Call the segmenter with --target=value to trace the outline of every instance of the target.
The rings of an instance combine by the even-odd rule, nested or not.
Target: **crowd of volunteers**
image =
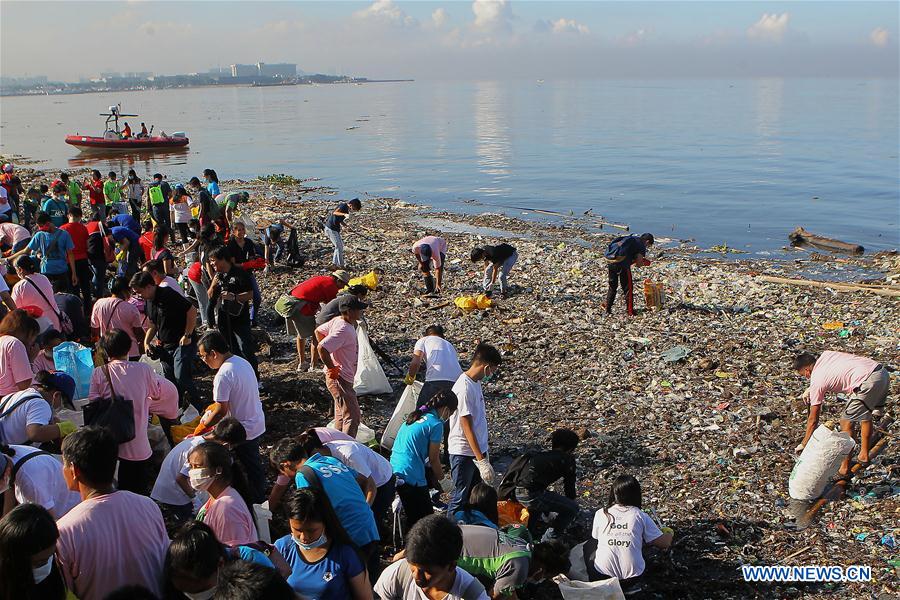
[[[641,484],[630,474],[618,475],[584,542],[573,531],[580,512],[576,452],[581,438],[564,427],[551,432],[543,448],[524,451],[497,475],[490,453],[490,427],[483,388],[504,366],[500,350],[482,341],[461,356],[440,325],[429,324],[415,343],[403,384],[418,395],[395,427],[391,448],[358,442],[363,417],[354,387],[369,290],[348,273],[342,235],[352,214],[364,208],[358,198],[341,204],[322,221],[324,237],[334,246],[332,272],[302,280],[274,306],[296,343],[298,372],[321,371],[334,402],[333,421],[263,445],[267,418],[253,331],[263,302],[256,273],[280,265],[296,265],[296,231],[284,220],[258,228],[242,215],[251,197],[245,190],[222,191],[215,170],[176,185],[157,173],[145,184],[132,169],[124,179],[94,171],[84,182],[62,172],[56,181],[25,190],[12,165],[4,165],[0,185],[0,244],[6,258],[0,276],[0,418],[0,599],[281,599],[476,600],[527,597],[535,583],[571,572],[570,546],[579,542],[589,581],[617,578],[627,594],[640,592],[646,546],[668,549],[674,533],[642,510]],[[858,461],[867,462],[872,416],[884,408],[888,379],[882,366],[866,358],[827,352],[799,355],[793,368],[809,378],[810,419],[803,445],[812,435],[826,391],[851,393],[841,423],[848,433],[859,422],[863,439]],[[605,310],[611,311],[619,284],[625,289],[627,314],[634,314],[631,267],[645,265],[652,234],[614,239],[607,253],[610,289]],[[511,295],[510,277],[519,255],[509,242],[471,248],[470,261],[484,264],[483,292]],[[425,294],[441,294],[451,249],[445,239],[431,235],[414,242],[410,266],[423,275]],[[70,342],[95,350],[86,396],[73,376],[55,364]],[[282,514],[290,531],[270,543],[262,539],[269,526],[257,504]],[[211,398],[199,392],[194,379],[205,368],[214,372]],[[161,429],[171,449],[160,461],[154,455],[154,430]],[[176,436],[189,410],[196,410],[196,422]],[[508,513],[527,510],[527,520]]]

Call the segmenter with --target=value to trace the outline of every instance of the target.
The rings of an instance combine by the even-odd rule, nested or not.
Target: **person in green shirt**
[[[68,190],[68,201],[73,206],[81,206],[82,192],[80,185],[74,179],[70,179],[69,175],[65,172],[61,172],[59,177],[60,181],[66,185]]]
[[[117,180],[116,172],[110,171],[106,182],[104,182],[103,189],[105,204],[108,207],[117,204],[121,201],[121,186]]]

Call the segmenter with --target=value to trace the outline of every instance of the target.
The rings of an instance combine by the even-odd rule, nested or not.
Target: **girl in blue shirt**
[[[287,581],[300,596],[312,600],[372,600],[372,589],[367,576],[365,567],[330,507],[325,505],[319,492],[310,488],[296,489],[286,504],[291,533],[275,541],[275,546],[291,568]]]
[[[212,169],[205,169],[203,173],[204,177],[207,183],[207,190],[213,199],[220,194],[219,181],[216,172]]]
[[[457,410],[458,400],[452,390],[441,390],[407,416],[406,421],[398,431],[393,447],[390,461],[395,474],[405,483],[397,487],[397,492],[401,500],[407,520],[407,530],[411,529],[415,522],[433,512],[426,469],[426,461],[433,477],[432,485],[436,486],[444,478],[440,458],[440,447],[443,436],[443,423]]]

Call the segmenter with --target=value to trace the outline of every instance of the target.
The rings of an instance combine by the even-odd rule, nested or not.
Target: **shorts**
[[[853,422],[872,421],[872,411],[884,409],[890,385],[890,378],[886,369],[879,365],[853,392],[848,399],[840,419]]]
[[[315,320],[315,316],[298,315],[298,316],[285,318],[285,321],[288,335],[298,336],[302,338],[309,338],[313,337],[316,326]]]

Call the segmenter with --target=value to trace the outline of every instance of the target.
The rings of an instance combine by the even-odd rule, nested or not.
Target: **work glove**
[[[674,535],[674,531],[672,528],[668,527],[661,527],[661,532],[664,534],[670,534]]]
[[[412,385],[415,381],[415,377],[411,374],[407,374],[403,381],[403,383],[407,386],[408,386]]]
[[[801,394],[800,398],[803,402],[808,403],[810,394],[809,388],[808,388]]]
[[[76,431],[77,427],[75,423],[70,421],[62,421],[57,424],[60,432],[61,437],[65,437],[70,434]]]
[[[334,379],[338,379],[340,374],[341,369],[339,365],[337,365],[328,369],[327,372],[330,378]]]
[[[481,460],[475,460],[474,462],[478,470],[482,480],[489,485],[493,484],[495,477],[495,472],[487,457],[486,457]]]

